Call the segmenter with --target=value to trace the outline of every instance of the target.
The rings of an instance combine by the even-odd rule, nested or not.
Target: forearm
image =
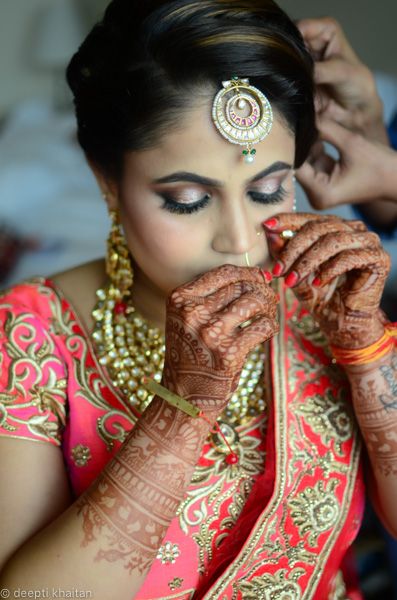
[[[395,500],[397,496],[397,353],[395,351],[371,365],[350,367],[347,372],[351,385],[354,408],[367,450],[371,466],[371,474],[370,481],[376,488],[369,491],[375,500],[376,508],[381,519],[393,535],[397,537],[397,509]]]
[[[57,519],[18,550],[7,564],[1,576],[0,587],[7,588],[40,589],[44,587],[69,589],[76,588],[92,591],[92,596],[97,600],[118,596],[118,600],[130,600],[141,586],[190,481],[202,446],[210,426],[202,419],[193,419],[156,397],[116,455],[86,492]]]

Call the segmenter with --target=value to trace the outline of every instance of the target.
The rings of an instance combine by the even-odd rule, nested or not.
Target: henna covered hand
[[[173,291],[168,300],[167,305],[165,338],[166,346],[163,380],[165,386],[201,408],[214,419],[223,411],[230,397],[237,387],[241,371],[247,355],[256,346],[272,337],[278,330],[276,315],[277,296],[265,280],[259,268],[246,268],[224,265],[205,274]]]
[[[331,344],[345,348],[363,348],[377,341],[384,333],[384,323],[379,307],[384,286],[390,267],[390,258],[381,246],[377,235],[367,231],[365,225],[359,221],[347,221],[335,216],[323,216],[302,213],[296,214],[283,213],[277,215],[264,225],[271,252],[277,260],[274,275],[285,277],[286,284],[294,289],[296,296],[313,315]],[[288,241],[284,241],[280,235],[284,230],[292,230],[295,235]]]

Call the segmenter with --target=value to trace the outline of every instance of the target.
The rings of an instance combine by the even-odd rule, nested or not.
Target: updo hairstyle
[[[108,176],[116,179],[122,177],[124,157],[127,152],[143,150],[155,146],[169,130],[182,125],[187,110],[195,105],[199,96],[212,99],[224,81],[236,76],[247,78],[267,96],[273,108],[283,119],[296,138],[296,168],[304,162],[316,137],[314,103],[313,62],[295,25],[273,0],[113,0],[109,5],[102,20],[96,24],[72,59],[67,70],[67,80],[73,93],[78,125],[78,138],[88,160]]]

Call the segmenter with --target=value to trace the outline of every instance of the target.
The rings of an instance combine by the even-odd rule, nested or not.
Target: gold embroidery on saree
[[[35,316],[27,312],[15,315],[10,312],[5,320],[5,332],[7,339],[4,344],[6,352],[11,360],[7,370],[8,381],[4,391],[0,393],[0,426],[10,432],[16,432],[20,426],[25,425],[31,433],[44,439],[52,439],[59,445],[61,441],[61,431],[65,424],[66,396],[66,380],[57,374],[55,366],[61,371],[65,371],[65,367],[55,352],[55,346],[53,341],[44,330],[39,334],[34,324]],[[28,418],[21,416],[25,410],[36,405],[38,412]],[[48,412],[53,413],[58,421],[50,421]],[[4,359],[0,368],[5,369]],[[7,411],[12,408],[12,415]]]
[[[287,573],[287,569],[283,569],[279,571],[274,575],[268,574],[262,576],[254,577],[250,582],[239,582],[238,589],[241,593],[244,600],[301,600],[301,590],[299,586],[296,582],[305,571],[299,567]]]
[[[276,480],[272,499],[250,535],[237,558],[227,569],[205,598],[213,600],[220,598],[272,598],[275,591],[280,591],[279,598],[310,600],[315,593],[331,551],[346,521],[354,489],[359,462],[360,444],[356,429],[346,406],[338,395],[335,399],[331,392],[334,382],[345,378],[327,365],[316,366],[299,335],[296,340],[277,337],[273,339],[274,397],[278,399],[278,415],[275,424],[276,466]],[[333,397],[333,405],[325,419],[321,420],[316,402],[312,403],[311,410],[305,411],[304,403],[309,402],[311,396],[299,399],[301,390],[314,379],[314,374],[316,378],[326,374],[329,385],[326,395],[326,403]],[[296,536],[304,526],[303,517],[305,512],[310,514],[317,527],[315,534],[311,539],[313,543],[323,535],[321,548],[311,552],[307,539],[296,541]],[[296,361],[295,382],[290,387],[290,393],[299,394],[290,404],[287,412],[285,348],[289,348],[288,358]],[[310,473],[317,475],[316,480],[322,482],[322,487],[316,485],[314,503],[308,511],[308,494],[309,482],[301,489]],[[288,579],[288,575],[298,563],[306,565],[304,570],[296,571],[295,588],[285,590],[278,588],[279,582]],[[308,440],[305,431],[306,427],[315,428],[318,442]],[[281,566],[275,572],[263,573],[265,567],[272,564]],[[332,498],[332,491],[337,490],[340,483],[344,492]],[[280,332],[284,331],[284,313],[280,313]],[[266,591],[261,589],[264,579],[269,577]],[[306,365],[307,373],[314,373],[308,378],[302,367],[302,362]],[[287,447],[292,454],[287,462]],[[343,442],[349,443],[344,454]],[[320,468],[325,468],[325,472],[314,473]],[[291,510],[294,511],[295,523],[291,517]],[[350,457],[350,465],[345,464]],[[322,456],[318,457],[320,447]],[[312,532],[306,531],[306,537]],[[252,592],[252,596],[245,595]]]
[[[323,395],[317,394],[305,398],[298,406],[295,410],[297,414],[303,415],[305,421],[311,428],[314,433],[320,436],[322,443],[327,446],[333,444],[336,452],[339,456],[343,456],[342,445],[352,437],[354,430],[353,418],[348,411],[346,402],[342,400],[344,392],[343,390],[339,392],[337,398],[331,390],[327,390]]]
[[[131,410],[117,391],[112,388],[112,392],[126,409],[119,410],[111,406],[103,397],[102,390],[103,386],[112,387],[97,361],[88,337],[75,332],[73,328],[76,322],[71,313],[62,309],[62,292],[57,288],[55,295],[53,289],[42,283],[39,293],[48,297],[53,317],[53,328],[56,323],[56,331],[64,336],[66,347],[73,359],[74,376],[80,387],[75,391],[76,397],[82,398],[104,414],[97,419],[97,432],[109,451],[113,449],[115,441],[123,443],[138,418]],[[88,355],[92,356],[94,363],[93,368],[87,365]],[[83,326],[77,321],[80,329],[84,331]]]
[[[318,538],[321,533],[327,531],[337,523],[340,512],[340,507],[334,493],[341,481],[332,478],[326,485],[323,481],[318,481],[313,487],[307,487],[290,500],[289,505],[291,509],[291,517],[294,524],[298,529],[301,537],[305,537],[308,533],[307,539],[308,543],[312,548],[318,545]]]
[[[234,525],[242,510],[253,485],[254,476],[263,471],[265,452],[257,449],[265,434],[265,429],[267,425],[267,414],[260,419],[260,439],[249,434],[258,427],[258,419],[246,425],[239,428],[239,442],[235,449],[239,457],[239,463],[235,465],[229,465],[225,462],[223,453],[216,447],[209,447],[208,451],[203,455],[203,459],[210,462],[209,466],[197,465],[187,496],[182,502],[178,510],[180,526],[183,532],[188,536],[190,528],[199,526],[199,531],[192,535],[199,549],[199,572],[203,573],[212,556],[214,542],[217,546],[222,542]],[[211,528],[219,518],[222,505],[231,499],[227,515],[221,522],[217,529]]]
[[[88,447],[81,444],[77,444],[71,451],[71,457],[74,463],[78,467],[84,467],[89,461],[92,457],[90,449]]]

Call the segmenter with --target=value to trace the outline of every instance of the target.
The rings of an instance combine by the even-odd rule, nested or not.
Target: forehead
[[[126,158],[126,171],[133,171],[142,174],[147,173],[154,178],[159,178],[175,171],[185,171],[197,173],[216,179],[228,180],[247,179],[254,175],[259,171],[277,161],[282,161],[293,165],[295,153],[295,136],[286,125],[283,119],[275,112],[273,126],[268,136],[254,147],[257,151],[254,163],[247,165],[242,158],[242,152],[244,146],[237,145],[225,140],[217,130],[212,120],[211,113],[211,103],[207,102],[181,115],[181,121],[177,128],[170,128],[155,147],[142,151],[129,153]]]

